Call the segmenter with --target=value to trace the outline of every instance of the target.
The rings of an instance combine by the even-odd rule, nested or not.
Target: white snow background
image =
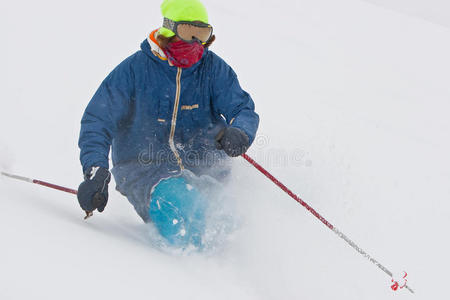
[[[74,195],[4,178],[0,178],[0,299],[445,299],[449,266],[450,186],[450,24],[450,4],[446,1],[319,0],[241,1],[204,0],[218,39],[211,48],[235,69],[242,85],[254,98],[261,121],[259,135],[249,153],[277,177],[365,250],[394,272],[408,271],[409,286],[416,290],[415,296],[404,290],[393,292],[390,288],[390,278],[356,252],[242,159],[237,157],[233,190],[238,195],[239,212],[245,216],[245,222],[222,252],[208,256],[201,255],[179,256],[164,253],[150,246],[146,228],[127,201],[110,187],[110,200],[105,212],[85,221]],[[3,170],[75,188],[82,180],[77,143],[80,119],[86,105],[105,76],[122,60],[136,51],[147,34],[162,23],[158,1],[19,1],[0,2],[1,59],[0,164]]]

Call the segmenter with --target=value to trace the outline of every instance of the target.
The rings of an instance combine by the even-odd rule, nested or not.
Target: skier
[[[115,178],[117,191],[126,196],[144,222],[153,222],[161,235],[171,244],[177,246],[200,245],[204,228],[205,208],[208,202],[200,187],[195,185],[195,176],[206,176],[222,183],[230,172],[230,158],[244,154],[253,141],[259,124],[259,116],[255,113],[252,98],[240,87],[236,74],[224,61],[209,49],[215,38],[213,27],[209,25],[207,12],[200,0],[165,0],[161,5],[164,26],[153,31],[141,44],[141,50],[124,60],[105,79],[89,103],[82,118],[79,144],[84,180],[79,187],[78,198],[81,208],[87,212],[104,210],[108,200],[108,185],[110,178],[108,155],[111,147],[113,167],[111,171]]]

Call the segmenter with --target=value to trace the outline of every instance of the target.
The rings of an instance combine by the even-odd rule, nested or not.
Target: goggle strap
[[[164,18],[163,23],[163,27],[168,29],[174,32],[175,30],[175,25],[176,23],[174,21],[167,18]]]

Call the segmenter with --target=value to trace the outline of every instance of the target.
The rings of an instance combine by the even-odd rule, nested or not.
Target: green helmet
[[[176,22],[179,21],[200,21],[204,23],[208,23],[208,15],[206,9],[202,3],[198,0],[164,0],[161,6],[162,16]],[[166,37],[171,37],[175,35],[175,33],[167,28],[161,27],[158,32],[160,34]]]

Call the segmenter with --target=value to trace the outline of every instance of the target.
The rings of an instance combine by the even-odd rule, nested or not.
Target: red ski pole
[[[39,180],[16,175],[4,172],[1,172],[2,175],[15,179],[26,182],[36,184],[54,189],[68,193],[74,194],[76,195],[77,194],[77,190],[72,189],[65,187]],[[86,219],[92,216],[94,214],[91,212],[85,211],[87,215],[83,218]]]
[[[242,157],[246,160],[279,187],[284,191],[292,198],[304,207],[310,212],[326,226],[346,242],[354,249],[363,256],[378,267],[385,273],[392,278],[393,273],[372,257],[361,248],[357,245],[344,234],[329,222],[308,204],[295,194],[288,188],[254,160],[244,153]],[[405,284],[404,287],[408,289],[411,293],[415,293],[409,286]]]

